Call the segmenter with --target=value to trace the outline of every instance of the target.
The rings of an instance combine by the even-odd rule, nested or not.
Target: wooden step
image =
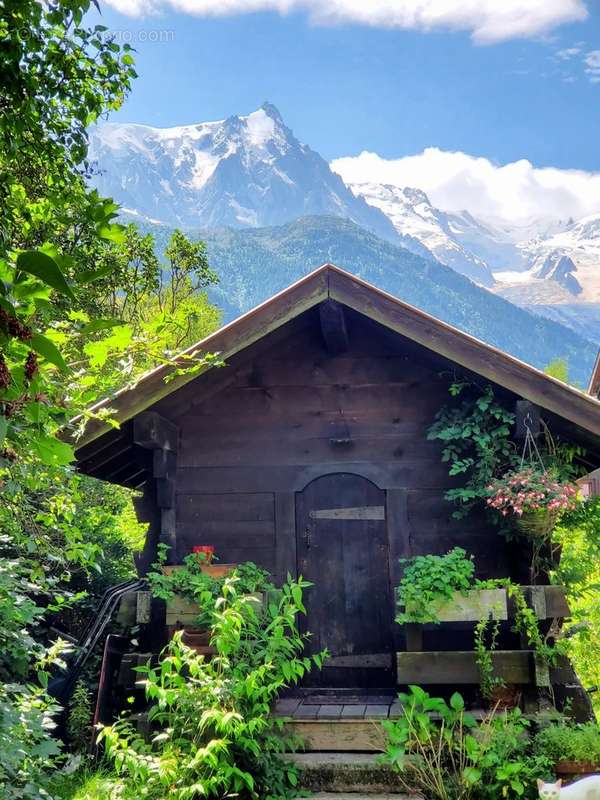
[[[397,799],[403,796],[396,774],[391,768],[379,764],[375,754],[339,752],[329,753],[309,753],[289,754],[286,758],[298,767],[300,783],[303,789],[313,792],[320,792],[339,799],[340,794],[352,793],[354,800],[364,796],[373,797],[386,797],[390,795]]]
[[[381,752],[385,745],[385,737],[380,719],[359,720],[338,718],[333,720],[321,719],[291,719],[285,726],[285,734],[300,738],[303,744],[303,750],[310,752],[321,751],[344,752]]]

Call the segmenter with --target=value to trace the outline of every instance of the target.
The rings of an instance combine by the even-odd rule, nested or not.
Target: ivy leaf
[[[68,367],[62,355],[52,341],[46,337],[40,334],[34,334],[30,341],[30,345],[36,352],[44,357],[48,361],[56,366],[63,372],[68,371]]]
[[[32,441],[32,449],[44,464],[62,466],[67,465],[74,460],[74,452],[72,447],[68,444],[59,440],[52,436],[44,434],[40,434]]]
[[[53,288],[60,293],[67,296],[72,300],[76,299],[64,276],[55,260],[47,254],[40,251],[31,250],[22,252],[18,255],[16,263],[18,269],[34,276]]]

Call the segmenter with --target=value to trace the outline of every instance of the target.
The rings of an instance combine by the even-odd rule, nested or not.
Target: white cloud
[[[587,53],[584,59],[585,67],[585,71],[592,83],[600,83],[600,50],[594,50]]]
[[[441,30],[469,31],[475,42],[484,43],[542,35],[563,23],[584,20],[588,14],[584,0],[417,0],[315,0],[107,0],[108,4],[125,14],[139,16],[170,10],[200,16],[223,16],[261,11],[273,11],[283,14],[304,10],[314,24],[354,23],[383,28],[413,29],[422,31]]]
[[[384,159],[374,153],[364,152],[358,156],[336,159],[331,165],[333,170],[339,173],[348,184],[372,182],[420,188],[427,193],[433,204],[447,211],[469,210],[478,216],[490,219],[501,219],[519,225],[535,219],[548,217],[565,219],[571,216],[576,218],[600,212],[600,173],[552,168],[536,168],[526,159],[500,166],[485,158],[472,156],[461,152],[448,152],[432,147],[417,155],[391,160]]]
[[[557,51],[556,56],[561,60],[566,61],[571,59],[577,55],[581,52],[581,47],[570,47]]]

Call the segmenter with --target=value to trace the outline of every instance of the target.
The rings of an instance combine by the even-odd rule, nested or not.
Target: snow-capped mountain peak
[[[449,214],[433,206],[425,192],[418,188],[375,183],[350,184],[355,194],[362,196],[371,205],[379,209],[389,217],[399,234],[413,237],[423,244],[439,261],[466,275],[474,281],[486,286],[491,286],[494,282],[492,272],[485,260],[478,255],[461,241],[466,231],[481,233],[484,228],[468,214],[462,215]]]
[[[161,129],[137,124],[106,124],[94,130],[90,138],[90,157],[98,162],[101,170],[95,181],[102,193],[112,196],[123,205],[134,209],[143,216],[186,227],[209,227],[230,225],[236,227],[278,225],[305,215],[332,215],[348,218],[385,238],[399,241],[394,227],[383,213],[354,195],[320,155],[298,141],[273,104],[267,103],[246,116],[232,116],[221,120]]]

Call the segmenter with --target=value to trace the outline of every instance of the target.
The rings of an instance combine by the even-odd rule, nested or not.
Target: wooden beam
[[[178,434],[178,427],[173,423],[160,415],[157,412],[147,411],[141,413],[133,419],[133,440],[135,444],[145,449],[156,450],[164,450],[172,452],[177,452]]]
[[[343,307],[338,303],[332,300],[326,300],[320,304],[319,309],[320,322],[321,330],[324,342],[329,354],[334,356],[347,351],[349,343],[346,322]]]
[[[360,654],[340,656],[331,656],[324,661],[323,666],[334,668],[361,668],[392,669],[392,653],[380,653],[378,654]]]
[[[402,684],[478,684],[480,679],[475,652],[469,651],[434,651],[430,652],[397,652],[397,683]],[[491,654],[495,674],[502,678],[505,682],[513,684],[534,684],[534,675],[533,652],[516,650],[514,651],[496,651]]]

